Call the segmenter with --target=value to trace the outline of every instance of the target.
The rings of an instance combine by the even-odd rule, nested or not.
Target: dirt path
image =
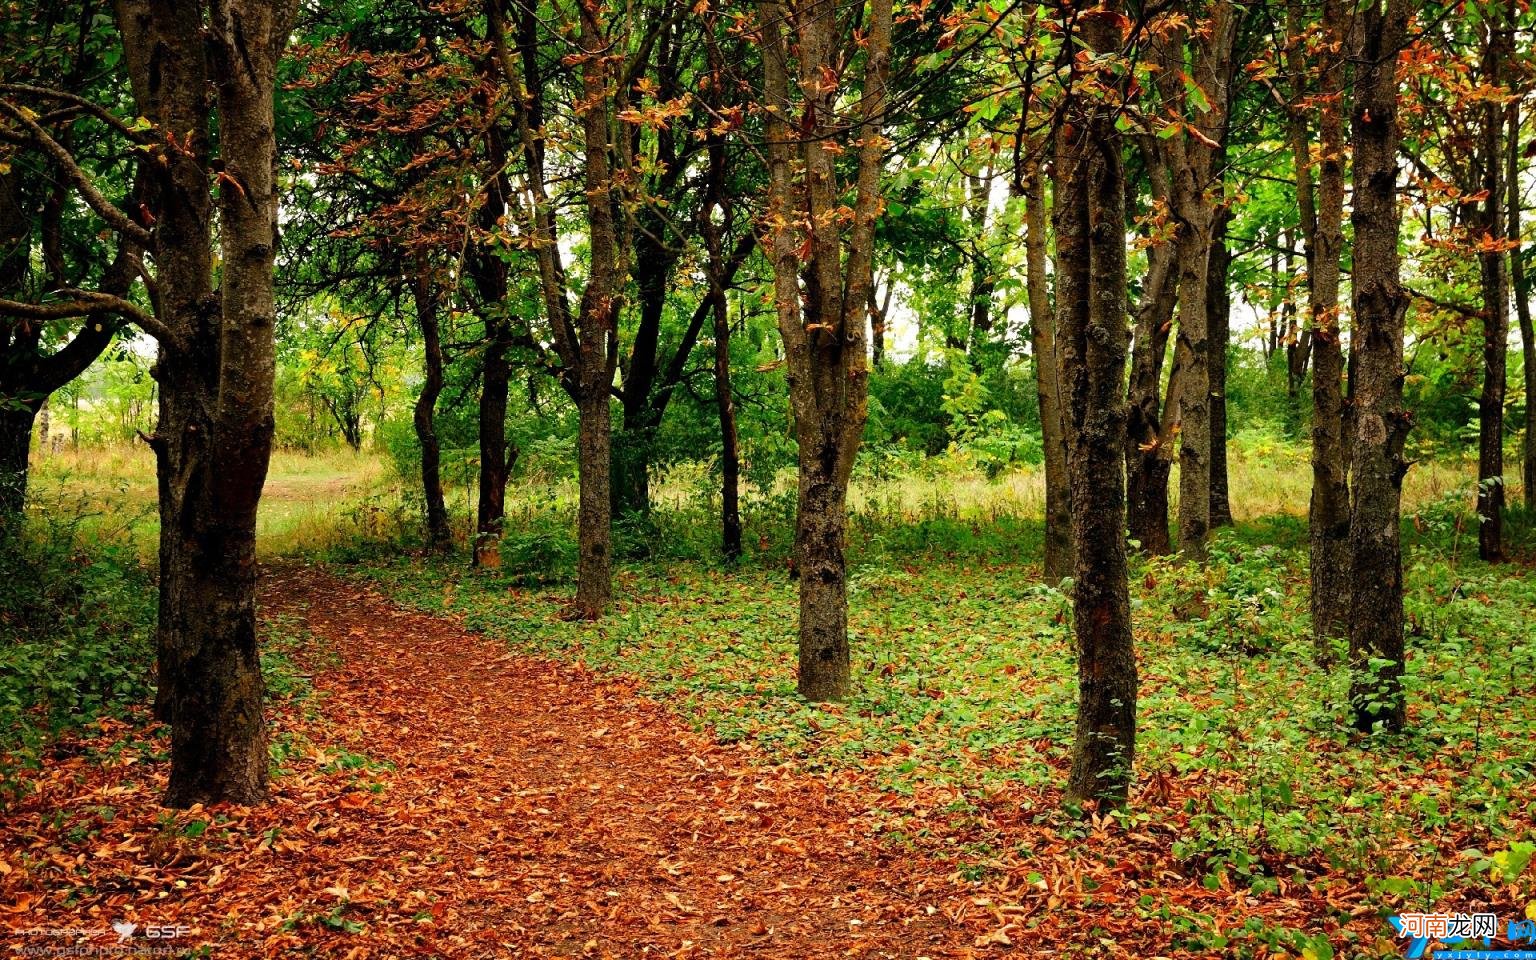
[[[519,656],[446,620],[403,611],[376,594],[310,569],[291,566],[274,572],[266,582],[267,617],[290,627],[302,622],[340,661],[316,670],[317,706],[285,736],[313,744],[274,785],[273,803],[256,810],[214,811],[207,829],[188,839],[187,816],[170,825],[142,814],[160,778],[137,779],[129,761],[102,782],[83,764],[61,763],[28,806],[41,825],[51,808],[115,807],[78,850],[33,848],[57,869],[52,883],[28,887],[7,870],[0,897],[17,896],[7,918],[13,927],[182,924],[217,957],[284,955],[510,957],[950,957],[971,955],[974,935],[947,920],[958,892],[935,861],[900,855],[877,839],[864,811],[819,780],[759,765],[748,750],[716,746],[628,687],[570,666]],[[61,874],[82,886],[61,896]]]
[[[418,887],[424,873],[433,876],[451,936],[555,955],[676,956],[836,956],[851,951],[912,958],[946,945],[945,928],[933,922],[922,893],[904,885],[911,878],[851,826],[859,811],[840,808],[820,783],[746,765],[742,751],[722,749],[690,731],[657,704],[570,666],[509,654],[505,647],[437,618],[401,611],[375,595],[307,571],[285,575],[272,589],[289,603],[308,603],[308,627],[340,650],[345,665],[325,683],[329,717],[345,728],[367,731],[359,750],[396,766],[387,801],[391,823],[361,825],[394,829],[397,867],[374,864],[354,874],[360,894],[371,883]],[[441,861],[413,865],[412,847]]]

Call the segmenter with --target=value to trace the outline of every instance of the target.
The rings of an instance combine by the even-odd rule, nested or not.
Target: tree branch
[[[175,338],[171,330],[156,317],[126,299],[107,293],[66,288],[58,291],[71,299],[48,303],[36,304],[0,299],[0,314],[41,320],[62,319],[88,316],[99,313],[115,313],[123,316],[160,341],[173,344]]]
[[[134,143],[148,144],[154,141],[146,130],[137,130],[98,104],[77,95],[52,88],[16,83],[0,83],[0,93],[23,95],[62,102],[90,114],[117,131]],[[55,116],[49,113],[44,119]]]
[[[76,162],[70,152],[55,140],[23,109],[5,100],[0,100],[0,110],[19,121],[49,156],[59,164],[89,206],[115,230],[131,241],[147,249],[153,249],[154,243],[152,235],[129,217],[126,213],[106,199]]]

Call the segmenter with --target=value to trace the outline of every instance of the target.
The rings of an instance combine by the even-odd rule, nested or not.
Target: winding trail
[[[281,566],[265,577],[263,615],[271,630],[307,629],[325,654],[309,665],[318,694],[283,718],[277,736],[285,772],[274,780],[272,802],[259,808],[192,811],[172,823],[154,806],[165,773],[131,753],[103,767],[74,756],[48,768],[36,793],[8,818],[0,884],[0,917],[14,932],[38,927],[184,924],[178,947],[207,943],[210,956],[714,958],[957,957],[975,954],[974,932],[952,921],[963,897],[940,862],[883,844],[868,810],[820,779],[765,765],[750,749],[715,744],[627,684],[568,665],[519,655],[446,619],[402,610],[368,589],[302,566]],[[85,837],[75,849],[58,840],[68,826],[49,823],[49,810],[74,810]],[[63,945],[33,934],[5,946]],[[114,942],[105,929],[86,942]],[[200,816],[207,830],[185,826]]]
[[[309,630],[340,653],[344,664],[321,682],[327,716],[342,729],[359,731],[359,753],[394,765],[381,815],[350,818],[380,859],[344,878],[357,898],[372,884],[419,889],[429,881],[442,912],[441,937],[536,956],[950,956],[970,941],[943,924],[928,888],[943,878],[914,876],[861,827],[861,810],[848,808],[820,781],[752,765],[746,751],[721,747],[692,732],[660,705],[577,667],[509,654],[503,644],[468,633],[446,619],[401,610],[370,591],[306,569],[289,569],[270,580],[269,589],[282,608],[303,609]]]

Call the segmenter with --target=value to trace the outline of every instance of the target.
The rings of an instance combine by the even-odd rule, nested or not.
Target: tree
[[[1082,13],[1060,7],[1063,59],[1069,71],[1064,101],[1054,128],[1054,160],[1057,185],[1054,210],[1057,247],[1057,331],[1068,439],[1068,469],[1075,545],[1074,627],[1078,661],[1077,733],[1067,791],[1069,801],[1125,802],[1135,757],[1137,672],[1132,638],[1125,535],[1125,490],[1121,464],[1127,422],[1123,382],[1128,342],[1123,139],[1115,123],[1123,104],[1128,69],[1121,58],[1129,22],[1113,3]]]
[[[1295,100],[1287,105],[1287,127],[1293,159],[1300,228],[1307,267],[1308,297],[1305,338],[1313,369],[1312,406],[1312,485],[1309,513],[1310,600],[1315,660],[1325,664],[1332,659],[1332,641],[1347,634],[1349,603],[1349,494],[1343,394],[1344,357],[1339,294],[1343,248],[1345,69],[1346,24],[1341,0],[1325,0],[1314,38],[1316,94],[1306,96],[1302,50],[1307,40],[1299,4],[1293,0],[1287,5],[1287,53]],[[1307,116],[1318,116],[1318,147],[1314,158]],[[1314,188],[1313,169],[1319,171]]]
[[[475,423],[479,448],[473,564],[499,566],[507,481],[519,451],[507,440],[506,425],[514,348],[537,346],[530,322],[518,323],[521,304],[511,302],[514,268],[529,262],[507,230],[510,188],[504,112],[492,98],[500,75],[470,21],[479,14],[479,3],[432,5],[376,3],[318,10],[304,23],[303,73],[289,88],[303,107],[290,112],[314,120],[289,133],[292,151],[316,174],[297,183],[288,232],[297,239],[286,256],[289,292],[301,300],[321,295],[397,309],[408,297],[421,341],[424,379],[412,416],[422,456],[423,499],[429,546],[445,548],[451,540],[441,483],[436,407],[451,359],[442,334],[460,314],[478,321],[479,331],[457,331],[480,388]]]
[[[799,692],[811,701],[842,699],[850,681],[844,536],[847,490],[867,415],[868,377],[866,330],[872,293],[875,225],[882,207],[879,178],[887,144],[880,129],[886,108],[892,32],[892,0],[871,0],[862,39],[854,42],[831,0],[816,0],[792,10],[777,0],[761,0],[758,9],[762,43],[765,132],[769,179],[763,245],[772,263],[777,323],[784,345],[799,464],[795,551],[799,572]],[[862,58],[861,84],[848,115],[839,114],[839,67]],[[843,206],[844,187],[837,160],[847,146],[856,146],[852,207]],[[791,46],[785,37],[785,22],[794,28],[798,58],[798,110],[790,88]]]
[[[638,38],[631,33],[635,18],[618,16],[600,5],[584,4],[568,27],[576,34],[577,49],[562,60],[578,69],[577,123],[569,134],[581,150],[588,260],[587,277],[575,309],[570,302],[571,287],[559,247],[560,233],[546,175],[546,86],[541,74],[541,18],[530,3],[517,7],[517,44],[515,54],[503,0],[489,0],[487,7],[488,36],[510,95],[527,201],[521,213],[538,266],[539,286],[555,349],[561,364],[560,381],[579,411],[578,586],[569,614],[586,620],[601,617],[612,603],[611,396],[618,355],[618,314],[630,271],[631,251],[618,217],[631,208],[635,142],[627,130],[645,118],[631,111],[630,84],[650,57],[657,35],[670,20],[671,8],[645,10],[646,32]],[[563,48],[565,39],[549,38]]]
[[[1513,55],[1514,10],[1509,11],[1508,23],[1502,23],[1504,11],[1488,10],[1482,18],[1481,69],[1483,82],[1491,89],[1479,106],[1478,165],[1481,169],[1481,185],[1484,196],[1479,223],[1478,255],[1482,306],[1483,354],[1483,379],[1479,400],[1479,461],[1477,511],[1479,518],[1479,557],[1488,562],[1503,560],[1504,454],[1504,409],[1507,381],[1509,276],[1506,267],[1510,249],[1504,232],[1509,223],[1504,190],[1519,190],[1518,178],[1505,182],[1506,153],[1501,142],[1506,118],[1504,82],[1507,62]]]
[[[255,622],[255,520],[272,441],[275,307],[272,266],[277,244],[277,195],[273,97],[278,60],[286,44],[292,5],[254,0],[222,0],[205,5],[123,0],[115,13],[135,111],[151,125],[144,131],[94,104],[73,97],[70,101],[140,148],[139,183],[131,213],[109,200],[66,145],[50,135],[33,112],[5,105],[25,144],[50,158],[78,199],[117,237],[135,279],[144,279],[149,311],[105,283],[97,290],[61,289],[62,298],[38,304],[4,304],[4,311],[25,316],[90,317],[109,312],[128,318],[156,339],[160,416],[150,443],[157,458],[161,528],[156,710],[171,726],[171,767],[165,803],[176,806],[223,801],[254,803],[265,796],[268,762]],[[153,275],[138,251],[153,259]]]
[[[1404,320],[1408,299],[1400,278],[1397,152],[1400,140],[1397,59],[1406,37],[1408,10],[1405,0],[1367,0],[1357,12],[1361,34],[1351,129],[1354,162],[1352,223],[1354,227],[1353,292],[1355,375],[1352,393],[1356,410],[1352,454],[1353,496],[1350,521],[1351,582],[1350,586],[1349,661],[1353,674],[1351,702],[1355,727],[1368,732],[1379,723],[1387,730],[1401,730],[1406,718],[1401,682],[1404,660],[1404,624],[1400,532],[1401,482],[1408,468],[1402,449],[1413,420],[1402,404]]]
[[[1142,297],[1135,310],[1128,391],[1128,416],[1125,446],[1127,486],[1127,520],[1129,536],[1148,555],[1163,555],[1173,552],[1169,523],[1169,480],[1177,447],[1180,401],[1184,384],[1184,355],[1176,352],[1174,366],[1163,389],[1163,372],[1176,304],[1175,246],[1166,236],[1170,174],[1165,155],[1149,133],[1138,138],[1139,153],[1143,160],[1152,206],[1147,220],[1155,232],[1147,248],[1147,265],[1142,281]]]
[[[1199,26],[1169,26],[1159,47],[1159,104],[1172,115],[1179,130],[1158,139],[1169,173],[1168,209],[1176,226],[1177,354],[1183,374],[1180,398],[1179,462],[1180,468],[1179,551],[1192,559],[1203,559],[1210,522],[1211,490],[1211,356],[1207,280],[1214,240],[1217,202],[1210,192],[1220,173],[1213,166],[1220,138],[1225,136],[1231,57],[1237,22],[1231,4],[1215,0],[1202,9]],[[1186,45],[1193,69],[1185,73]]]
[[[1530,309],[1530,288],[1526,272],[1527,253],[1521,231],[1521,192],[1518,187],[1520,166],[1520,101],[1516,97],[1508,106],[1508,133],[1506,139],[1506,182],[1508,186],[1508,237],[1518,243],[1509,250],[1511,290],[1519,328],[1521,333],[1525,403],[1525,421],[1523,427],[1522,481],[1527,510],[1536,510],[1536,400],[1536,329]]]
[[[713,319],[715,399],[721,438],[721,502],[722,554],[728,563],[736,561],[742,554],[742,527],[739,505],[739,438],[730,369],[731,328],[727,290],[730,281],[723,258],[722,235],[728,233],[734,224],[735,212],[727,192],[725,131],[720,124],[711,124],[706,133],[707,169],[705,199],[700,220],[700,230],[705,239],[708,281],[708,306]],[[719,93],[723,80],[723,58],[716,37],[719,16],[712,10],[706,17],[706,49],[712,112],[720,116],[727,107],[720,101]],[[749,229],[744,238],[753,236]]]
[[[89,11],[72,4],[50,5],[0,28],[0,119],[16,125],[17,134],[0,138],[23,149],[4,155],[0,170],[0,341],[0,526],[14,520],[25,507],[31,442],[35,420],[51,394],[80,376],[112,343],[126,322],[122,314],[109,308],[81,312],[74,292],[88,286],[120,299],[134,282],[139,248],[114,237],[100,238],[91,211],[68,203],[72,169],[31,135],[24,120],[35,120],[81,176],[89,176],[107,194],[133,194],[132,166],[108,146],[119,133],[144,143],[145,132],[130,129],[100,104],[114,104],[125,95],[119,77],[102,69],[102,59],[110,54],[110,38],[92,27]]]
[[[1045,529],[1043,571],[1047,583],[1060,583],[1073,573],[1073,546],[1067,461],[1068,451],[1064,417],[1060,359],[1057,343],[1056,318],[1052,309],[1047,276],[1047,216],[1042,168],[1043,141],[1026,146],[1021,134],[1021,152],[1012,188],[1023,196],[1025,204],[1025,235],[1026,283],[1030,322],[1030,335],[1040,416],[1045,478]]]
[[[452,540],[441,477],[441,446],[436,432],[435,409],[444,386],[444,355],[441,340],[439,297],[440,286],[434,281],[427,254],[417,254],[411,281],[412,299],[424,352],[424,382],[413,408],[413,425],[421,451],[421,475],[427,524],[428,546],[437,551],[448,549]]]

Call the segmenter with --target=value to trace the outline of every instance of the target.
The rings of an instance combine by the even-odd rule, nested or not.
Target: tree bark
[[[1401,481],[1408,468],[1402,452],[1411,421],[1402,400],[1404,319],[1408,299],[1399,278],[1400,209],[1398,205],[1396,153],[1400,139],[1396,59],[1407,32],[1407,0],[1366,0],[1360,15],[1362,43],[1351,127],[1354,162],[1354,363],[1352,394],[1356,410],[1352,456],[1353,501],[1350,524],[1351,592],[1349,639],[1352,714],[1356,728],[1367,732],[1378,724],[1390,731],[1400,730],[1407,719],[1401,681],[1404,659],[1404,626],[1400,529]]]
[[[1291,96],[1285,121],[1288,145],[1292,154],[1299,226],[1303,244],[1303,256],[1310,294],[1316,293],[1314,260],[1317,256],[1318,202],[1312,171],[1311,138],[1307,120],[1311,112],[1305,104],[1309,87],[1305,45],[1306,33],[1305,8],[1301,0],[1286,0],[1284,58]],[[1287,396],[1296,401],[1311,355],[1314,324],[1305,324],[1298,332],[1293,322],[1294,308],[1289,286],[1292,277],[1293,245],[1291,230],[1288,226],[1281,235],[1284,248],[1283,274],[1277,277],[1277,295],[1282,296],[1281,307],[1285,331]],[[1342,90],[1342,75],[1328,70],[1325,57],[1318,65],[1320,80]],[[1335,143],[1342,145],[1341,103],[1321,105],[1335,111]],[[1324,0],[1333,4],[1331,17],[1327,6],[1322,15],[1324,30],[1328,31],[1330,22],[1337,29],[1338,0]],[[1328,39],[1338,43],[1339,35],[1330,32]],[[1328,131],[1320,129],[1320,138],[1326,136]]]
[[[1518,324],[1521,332],[1525,402],[1522,473],[1525,505],[1528,511],[1536,512],[1536,398],[1536,344],[1536,327],[1533,323],[1529,300],[1530,290],[1525,270],[1524,244],[1510,250],[1510,281]],[[1519,103],[1511,103],[1508,108],[1508,133],[1506,139],[1506,175],[1508,206],[1508,238],[1521,241],[1521,196],[1518,188],[1521,156]]]
[[[974,232],[974,252],[971,258],[968,309],[970,326],[967,347],[973,366],[980,368],[980,359],[975,352],[989,341],[993,328],[993,299],[997,288],[992,259],[987,249],[987,233],[992,177],[989,169],[985,175],[966,175],[967,200],[965,206],[971,228]]]
[[[1230,336],[1230,293],[1228,282],[1232,258],[1226,243],[1226,236],[1231,214],[1226,205],[1216,209],[1213,226],[1213,237],[1207,276],[1207,312],[1210,335],[1211,437],[1210,522],[1213,527],[1230,526],[1233,522],[1230,502],[1227,441],[1228,437],[1226,385],[1227,381],[1227,353]]]
[[[613,177],[609,111],[591,105],[582,116],[591,265],[581,301],[575,395],[579,418],[578,459],[580,493],[578,509],[578,586],[569,615],[584,619],[600,619],[612,605],[611,413],[609,403],[617,359],[617,310],[626,267],[620,246],[615,213],[618,185]],[[580,42],[587,59],[582,71],[583,87],[588,104],[600,104],[609,96],[612,66],[606,55],[610,41],[599,22],[597,11],[583,7]]]
[[[1477,509],[1479,520],[1479,557],[1486,562],[1503,561],[1503,508],[1505,503],[1503,448],[1504,412],[1507,379],[1508,329],[1508,280],[1505,251],[1499,249],[1507,223],[1507,210],[1503,195],[1506,185],[1503,174],[1507,160],[1501,144],[1505,111],[1500,104],[1489,102],[1481,106],[1481,145],[1482,187],[1487,196],[1483,203],[1483,229],[1490,248],[1479,255],[1483,326],[1483,379],[1479,402],[1479,474]],[[1504,40],[1511,35],[1491,18],[1484,17],[1483,75],[1485,83],[1498,84],[1503,80]],[[1512,192],[1518,189],[1518,178],[1506,184]]]
[[[419,330],[422,336],[424,357],[424,383],[413,408],[413,423],[421,451],[421,474],[429,549],[436,551],[446,550],[451,544],[451,534],[440,472],[441,450],[435,427],[435,407],[444,385],[444,360],[441,342],[437,299],[431,279],[426,275],[427,265],[419,261],[412,282],[412,292]]]
[[[1165,398],[1162,389],[1162,375],[1175,308],[1174,247],[1166,242],[1149,247],[1144,296],[1136,311],[1128,386],[1128,417],[1125,447],[1128,535],[1146,555],[1159,556],[1171,553],[1169,482],[1174,452],[1173,431],[1179,419],[1179,399],[1183,378],[1182,365],[1176,360]],[[1142,150],[1153,200],[1166,203],[1170,192],[1169,175],[1163,152],[1156,144],[1143,141]]]
[[[497,320],[487,313],[486,347],[482,362],[482,380],[478,411],[479,464],[476,533],[473,555],[474,566],[495,569],[501,566],[500,541],[503,533],[507,471],[506,417],[511,374],[507,356],[510,345],[510,331],[504,320]],[[490,309],[498,312],[503,306],[498,303]]]
[[[612,496],[615,515],[649,514],[651,507],[649,469],[655,457],[655,443],[663,411],[652,401],[658,375],[661,321],[677,254],[662,241],[665,223],[658,217],[636,236],[636,283],[640,316],[622,380],[621,427],[613,439]]]
[[[30,359],[35,350],[36,337],[24,332],[20,324],[7,318],[0,322],[0,401],[14,401],[18,406],[0,408],[0,530],[20,516],[25,506],[29,467],[29,453],[36,409],[23,397],[17,397],[20,385],[12,383],[13,370]],[[0,297],[21,299],[31,257],[31,219],[23,201],[20,172],[14,167],[0,174]]]
[[[25,507],[29,468],[29,456],[36,411],[30,403],[23,403],[18,406],[0,409],[0,530],[20,516]]]
[[[1236,19],[1227,0],[1213,0],[1204,12],[1209,21],[1201,32],[1182,38],[1194,47],[1193,82],[1204,92],[1208,108],[1202,111],[1188,94],[1183,72],[1170,62],[1159,78],[1164,101],[1181,109],[1187,122],[1200,130],[1203,140],[1183,132],[1160,141],[1168,153],[1171,180],[1170,211],[1177,225],[1177,354],[1183,358],[1182,392],[1180,398],[1179,464],[1180,468],[1179,551],[1187,558],[1203,562],[1210,525],[1211,483],[1211,419],[1210,328],[1207,307],[1207,279],[1216,207],[1209,193],[1213,177],[1214,143],[1224,135],[1230,61]],[[1183,50],[1177,38],[1169,41],[1169,50]]]
[[[592,620],[604,615],[612,604],[611,493],[612,472],[610,399],[618,357],[617,315],[631,260],[627,243],[622,243],[616,215],[626,207],[622,181],[614,176],[615,168],[627,176],[634,166],[630,137],[611,135],[628,103],[629,84],[616,76],[616,70],[635,68],[639,62],[614,63],[613,50],[625,48],[627,21],[604,22],[605,9],[588,5],[580,7],[578,41],[582,104],[580,116],[589,257],[588,277],[574,316],[570,301],[570,285],[560,254],[559,221],[545,181],[543,125],[545,85],[539,71],[537,52],[541,23],[532,5],[520,6],[517,57],[509,46],[502,0],[492,0],[486,5],[489,36],[510,95],[524,166],[523,218],[533,237],[540,286],[555,351],[563,366],[560,383],[578,407],[578,586],[567,617]],[[644,43],[637,57],[645,57],[650,46]]]
[[[1125,490],[1121,466],[1127,426],[1123,380],[1127,352],[1125,202],[1122,139],[1115,127],[1115,107],[1106,100],[1085,101],[1079,94],[1070,98],[1055,125],[1058,344],[1066,409],[1075,557],[1074,625],[1078,660],[1077,734],[1066,795],[1069,801],[1124,804],[1134,765],[1137,676],[1131,628],[1125,535]],[[1114,3],[1079,18],[1088,50],[1101,57],[1120,53],[1123,42]],[[1100,82],[1124,88],[1123,74],[1111,74]],[[1071,60],[1071,71],[1081,70],[1083,61]],[[1070,11],[1062,9],[1063,23],[1072,23]]]
[[[872,282],[871,289],[871,361],[873,369],[878,370],[882,368],[885,362],[885,338],[888,310],[894,288],[894,276],[890,276],[886,283],[883,300]]]
[[[713,320],[715,397],[721,435],[721,506],[722,554],[727,563],[734,563],[742,555],[742,528],[739,505],[739,442],[731,380],[730,353],[731,330],[726,287],[728,282],[721,241],[722,226],[715,223],[717,211],[726,229],[733,223],[733,211],[727,199],[725,140],[723,135],[712,130],[707,135],[708,178],[701,230],[705,240],[708,261],[709,305]],[[706,22],[708,66],[712,75],[720,76],[723,66],[720,49],[716,42],[717,16],[711,15]]]
[[[727,561],[734,561],[742,555],[742,526],[739,504],[739,463],[738,435],[730,375],[730,324],[725,294],[723,288],[713,295],[715,350],[714,365],[717,408],[721,432],[722,554]]]
[[[612,606],[611,498],[609,469],[611,450],[611,414],[607,392],[591,390],[580,398],[578,409],[578,461],[579,483],[578,524],[578,580],[576,597],[569,615],[578,619],[598,619]]]
[[[1042,435],[1045,482],[1043,577],[1047,583],[1058,584],[1072,574],[1074,562],[1065,429],[1056,323],[1051,307],[1047,273],[1046,209],[1039,151],[1045,144],[1036,144],[1024,161],[1022,191],[1025,201],[1026,284],[1030,315],[1030,334]]]
[[[485,344],[481,367],[481,391],[478,409],[479,462],[476,531],[471,560],[474,566],[493,569],[501,567],[500,543],[504,530],[506,488],[509,462],[506,423],[511,374],[508,357],[512,344],[511,322],[507,315],[509,290],[509,267],[496,250],[477,247],[468,252],[468,272],[479,297]],[[487,153],[494,172],[486,181],[484,201],[476,215],[483,231],[497,230],[514,196],[506,171],[508,156],[501,132],[492,126],[486,133]]]
[[[1310,601],[1315,661],[1325,665],[1333,660],[1333,640],[1347,635],[1350,598],[1350,507],[1343,377],[1345,372],[1340,321],[1339,298],[1343,243],[1344,167],[1345,152],[1343,111],[1345,23],[1340,0],[1325,0],[1322,11],[1322,28],[1329,52],[1321,53],[1318,63],[1318,180],[1312,209],[1302,218],[1309,286],[1308,327],[1312,358],[1312,488],[1309,509]],[[1303,120],[1296,169],[1298,187],[1313,180]]]

